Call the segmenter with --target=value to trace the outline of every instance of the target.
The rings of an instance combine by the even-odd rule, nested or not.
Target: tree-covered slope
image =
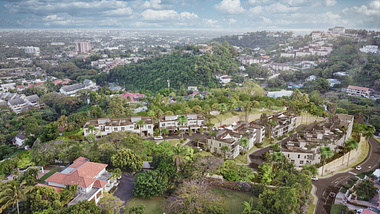
[[[289,38],[291,38],[292,34],[291,32],[287,33],[279,33],[281,32],[273,33],[265,31],[261,31],[259,32],[253,32],[247,33],[243,35],[238,35],[224,36],[214,39],[213,41],[221,42],[227,41],[230,45],[247,48],[260,48],[265,49],[272,46],[276,45],[285,41]]]
[[[107,81],[112,82],[117,82],[128,90],[145,89],[156,91],[167,87],[167,80],[170,79],[170,87],[179,89],[181,86],[196,85],[201,85],[211,87],[217,86],[218,82],[214,75],[217,74],[232,74],[238,71],[239,64],[235,59],[237,53],[232,47],[225,43],[222,45],[213,45],[213,54],[209,53],[209,52],[203,55],[197,55],[196,48],[194,47],[189,47],[186,49],[191,49],[193,48],[195,55],[187,53],[184,54],[180,49],[168,55],[160,57],[156,57],[151,59],[146,59],[138,63],[124,66],[120,66],[110,71],[110,72],[107,76]]]

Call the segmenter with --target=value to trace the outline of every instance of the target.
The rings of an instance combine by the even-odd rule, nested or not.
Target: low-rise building
[[[73,205],[82,201],[86,200],[90,201],[92,200],[98,203],[104,192],[108,192],[112,187],[116,185],[118,179],[111,179],[111,174],[106,170],[107,164],[103,164],[89,161],[89,159],[83,157],[79,157],[69,166],[60,172],[57,172],[45,180],[48,186],[62,188],[64,188],[68,185],[76,185],[80,193],[70,202],[69,202],[68,206]]]
[[[21,98],[16,98],[18,99],[13,99],[8,101],[8,106],[17,114],[21,113],[21,112],[29,110],[29,105],[25,100]]]
[[[14,143],[12,144],[18,147],[22,147],[23,146],[26,139],[26,137],[24,135],[24,131],[20,132],[14,137],[12,141]]]
[[[367,53],[377,53],[379,50],[377,45],[365,45],[367,46],[363,46],[363,48],[358,49],[362,52]]]
[[[88,136],[89,134],[93,134],[97,137],[101,137],[109,134],[114,132],[125,131],[129,131],[138,134],[142,133],[142,136],[153,136],[154,123],[151,116],[132,116],[132,117],[112,118],[100,118],[88,120],[84,126],[84,137]],[[144,120],[145,125],[138,126],[136,122],[140,120]]]
[[[369,88],[357,86],[348,85],[350,86],[348,86],[346,91],[348,95],[355,96],[364,97],[369,98],[370,94]]]
[[[60,93],[61,93],[67,96],[76,96],[76,93],[81,90],[83,89],[96,90],[97,90],[96,82],[95,84],[93,81],[86,79],[85,79],[83,83],[84,84],[80,83],[66,86],[64,86],[60,89]]]
[[[190,129],[195,133],[195,132],[199,132],[201,128],[206,129],[207,127],[205,123],[205,119],[203,115],[199,114],[185,114],[186,118],[187,118],[187,122],[182,124],[179,122],[178,117],[181,115],[167,115],[161,116],[160,120],[159,121],[159,128],[160,130],[164,128],[168,129],[170,134],[178,131],[180,131],[178,130],[188,133]]]
[[[267,92],[267,96],[270,97],[276,98],[281,97],[286,97],[284,96],[290,97],[292,95],[293,91],[287,90],[282,89],[281,91]]]

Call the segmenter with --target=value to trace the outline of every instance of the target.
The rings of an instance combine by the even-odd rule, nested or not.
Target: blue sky
[[[271,0],[0,0],[0,28],[98,28],[133,28],[184,29],[196,29],[247,30],[251,31],[260,30],[308,30],[319,29],[323,30],[335,26],[343,26],[347,28],[373,29],[380,30],[380,0],[281,0],[277,1]]]

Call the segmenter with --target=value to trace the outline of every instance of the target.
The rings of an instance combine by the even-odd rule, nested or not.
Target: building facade
[[[89,134],[93,134],[97,137],[101,137],[109,134],[115,132],[125,131],[129,131],[137,134],[141,134],[146,137],[153,136],[154,123],[151,116],[133,116],[132,117],[112,118],[104,118],[92,119],[86,122],[84,126],[84,137],[88,136]],[[136,124],[138,120],[142,120],[146,123],[140,127]]]
[[[91,43],[82,41],[78,42],[76,42],[75,45],[75,51],[79,53],[88,53],[90,51],[92,47],[91,48]]]
[[[348,86],[346,91],[348,95],[355,96],[364,97],[369,98],[370,94],[369,88],[356,86],[348,85],[350,86]]]
[[[204,116],[200,114],[185,114],[186,118],[187,118],[187,122],[182,124],[179,122],[178,117],[180,115],[166,115],[162,116],[159,120],[159,128],[160,130],[164,128],[168,129],[170,134],[178,131],[182,131],[185,133],[189,133],[190,128],[194,133],[196,132],[200,132],[201,126],[203,129],[207,129]]]

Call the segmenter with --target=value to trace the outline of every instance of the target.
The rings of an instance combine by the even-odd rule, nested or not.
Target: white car
[[[313,181],[318,181],[318,177],[316,176],[314,176],[310,179]]]
[[[355,169],[360,171],[362,168],[361,166],[357,166]]]
[[[156,136],[158,137],[154,137],[154,140],[163,140],[163,137],[161,136]]]

